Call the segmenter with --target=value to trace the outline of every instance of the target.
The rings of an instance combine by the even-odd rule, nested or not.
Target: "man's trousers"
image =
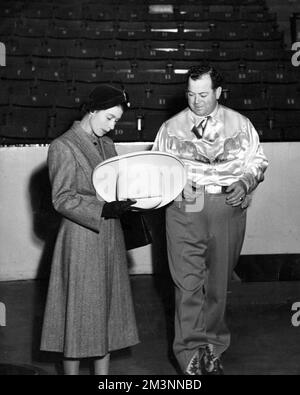
[[[170,270],[175,286],[175,336],[173,345],[174,353],[182,370],[185,371],[190,360],[197,350],[203,348],[209,343],[213,345],[214,352],[218,357],[226,350],[230,342],[230,334],[225,322],[225,315],[228,283],[231,278],[233,269],[237,262],[240,254],[244,238],[246,222],[246,211],[239,206],[235,207],[225,204],[226,194],[204,194],[204,208],[200,211],[193,212],[193,204],[186,201],[175,201],[166,209],[166,224],[168,257]]]

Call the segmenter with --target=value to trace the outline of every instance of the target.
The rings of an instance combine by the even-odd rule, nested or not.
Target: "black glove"
[[[102,210],[102,214],[101,216],[105,218],[118,218],[125,212],[130,209],[131,205],[132,205],[137,202],[135,200],[128,199],[123,201],[118,201],[106,202],[103,207]]]

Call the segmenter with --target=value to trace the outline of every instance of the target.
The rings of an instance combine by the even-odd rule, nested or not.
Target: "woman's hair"
[[[215,68],[208,64],[201,64],[203,65],[192,66],[189,70],[187,76],[188,80],[190,77],[192,80],[196,80],[201,79],[203,75],[207,74],[210,75],[212,82],[212,89],[215,89],[221,86],[222,86],[223,81],[223,77]]]

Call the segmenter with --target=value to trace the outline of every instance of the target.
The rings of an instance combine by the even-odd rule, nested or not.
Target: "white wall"
[[[46,178],[46,166],[47,146],[30,146],[26,147],[0,147],[0,280],[33,279],[44,275],[43,270],[49,269],[49,260],[51,256],[51,246],[46,246],[45,241],[52,232],[53,224],[48,221],[47,212],[43,217],[43,198],[42,194]],[[264,143],[263,146],[270,163],[265,180],[256,191],[252,204],[248,212],[248,218],[246,236],[242,254],[265,254],[300,253],[299,233],[300,219],[300,143],[291,143]],[[131,273],[152,273],[152,268],[150,246],[131,251]],[[124,143],[116,145],[119,154],[151,148],[151,144],[143,143]]]
[[[264,152],[269,160],[269,166],[266,172],[264,181],[258,188],[255,193],[252,204],[248,211],[247,228],[242,254],[277,254],[300,253],[300,178],[299,174],[300,166],[300,142],[291,142],[289,143],[263,143]]]

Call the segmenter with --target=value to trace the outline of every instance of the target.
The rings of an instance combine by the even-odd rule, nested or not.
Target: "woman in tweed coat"
[[[52,187],[52,199],[54,207],[63,216],[55,247],[50,278],[42,333],[41,350],[64,353],[64,374],[78,374],[80,359],[90,357],[94,359],[95,374],[108,374],[110,352],[116,350],[138,344],[138,337],[127,268],[126,253],[119,217],[122,213],[130,208],[132,201],[106,203],[97,199],[92,183],[92,170],[102,161],[117,154],[113,142],[105,134],[112,130],[127,106],[127,100],[124,92],[110,85],[100,85],[91,94],[87,112],[81,121],[74,122],[72,128],[52,142],[49,148],[48,157],[49,174]]]

